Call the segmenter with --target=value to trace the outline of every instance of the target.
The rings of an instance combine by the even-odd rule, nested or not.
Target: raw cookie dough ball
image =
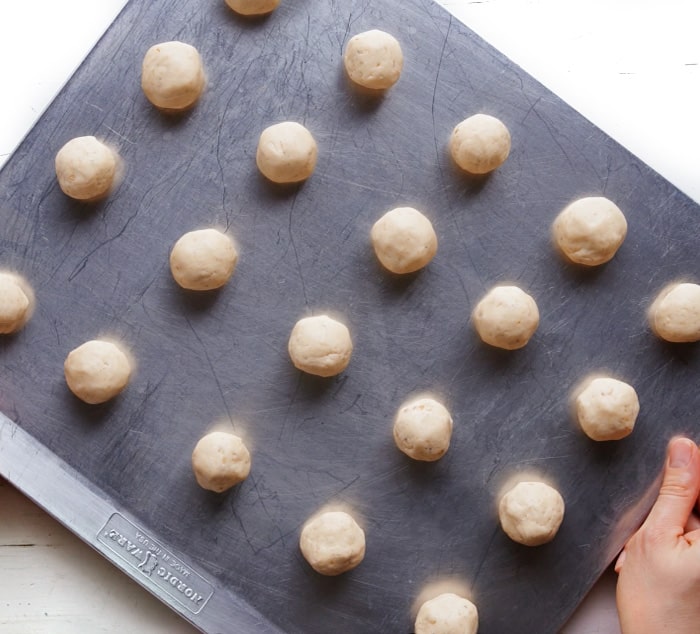
[[[402,274],[415,272],[428,264],[437,252],[437,237],[429,219],[416,209],[408,207],[401,207],[389,211],[373,225],[371,232],[371,240],[376,254],[383,266],[393,273]]]
[[[542,482],[521,482],[504,494],[499,503],[499,517],[502,528],[512,540],[527,546],[537,546],[551,541],[557,533],[564,516],[564,503],[563,499],[557,490]]]
[[[667,341],[679,343],[700,341],[700,285],[689,283],[678,283],[665,288],[657,297],[650,309],[649,314],[651,325],[656,335]]]
[[[233,242],[226,234],[214,229],[204,229],[185,233],[175,244],[170,255],[170,268],[175,281],[182,287],[189,290],[203,291],[216,289],[226,284],[234,271],[238,260],[238,254]]]
[[[384,90],[394,85],[399,79],[403,65],[403,55],[399,42],[391,35],[383,31],[375,29],[358,34],[352,37],[347,44],[343,58],[346,71],[350,79],[355,83],[366,88],[377,90]]]
[[[273,182],[283,184],[300,182],[310,177],[314,171],[317,159],[317,145],[311,133],[302,125],[295,122],[288,121],[270,126],[263,131],[259,139],[256,156],[256,162],[259,169],[264,176]]]
[[[64,193],[74,199],[88,201],[98,199],[106,195],[113,186],[117,169],[117,158],[115,152],[93,136],[85,136],[75,138],[66,143],[58,152],[55,159],[55,169],[59,185]]]
[[[288,347],[289,354],[295,367],[305,372],[323,377],[328,377],[336,375],[343,371],[349,363],[353,348],[352,342],[348,328],[342,323],[324,315],[304,318],[298,321],[294,327],[290,336]]]
[[[251,466],[251,457],[249,451],[241,438],[234,434],[222,432],[212,432],[201,438],[196,445],[192,454],[192,466],[195,477],[198,483],[202,488],[219,493],[228,489],[246,479],[249,474]]]
[[[592,439],[598,441],[618,440],[627,436],[632,432],[640,407],[636,392],[632,386],[628,384],[610,377],[598,377],[589,381],[576,397],[575,402],[577,418],[584,432]]]
[[[479,335],[484,342],[493,346],[509,350],[519,349],[526,345],[536,330],[539,324],[539,311],[533,298],[516,286],[496,286],[486,296],[479,301],[473,312],[473,323]]]
[[[304,557],[314,570],[321,574],[329,576],[336,576],[352,569],[361,563],[365,554],[365,536],[364,532],[350,514],[342,511],[327,511],[312,518],[303,527],[300,538],[300,548]]]
[[[0,334],[9,334],[15,332],[24,326],[31,315],[33,302],[33,294],[24,281],[17,275],[6,272],[0,272]]]
[[[572,262],[589,266],[596,266],[611,260],[623,242],[627,232],[627,224],[624,214],[612,201],[603,197],[586,197],[571,203],[558,215],[553,224],[552,231],[555,242],[564,255]]]
[[[122,349],[115,343],[103,340],[92,340],[83,344],[69,353],[64,364],[65,377],[69,388],[77,397],[89,404],[99,404],[105,402],[119,394],[128,384],[132,370],[130,360]]]
[[[442,457],[449,448],[453,424],[452,417],[444,405],[431,398],[422,397],[413,400],[401,406],[396,415],[393,428],[393,434],[397,447],[404,453],[414,459],[424,461],[435,461]]]
[[[269,13],[276,9],[280,2],[280,0],[225,0],[227,5],[233,10],[239,14],[248,16],[255,15],[264,15]]]
[[[478,614],[476,606],[470,601],[453,593],[444,593],[423,603],[418,613],[414,626],[415,634],[476,634],[478,630]]]
[[[202,61],[197,49],[190,45],[179,41],[171,41],[154,45],[147,52],[143,60],[141,84],[144,92],[149,101],[157,107],[166,110],[180,111],[193,106],[202,94],[205,84],[205,77]]]
[[[454,161],[461,169],[472,174],[481,175],[492,171],[504,163],[510,153],[511,141],[510,134],[506,126],[498,119],[492,116],[484,114],[476,114],[464,120],[455,127],[452,133],[449,144],[450,152]]]

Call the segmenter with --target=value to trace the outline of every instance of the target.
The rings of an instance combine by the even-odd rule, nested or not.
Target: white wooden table
[[[696,0],[667,0],[663,3],[640,0],[488,0],[440,0],[454,14],[598,125],[696,200],[700,201],[700,183],[695,155],[700,142],[700,43],[695,33],[700,15]],[[11,486],[0,480],[0,634],[46,634],[127,632],[184,634],[196,631],[62,527]],[[125,0],[35,0],[23,3],[6,1],[0,4],[0,76],[3,93],[0,106],[0,165],[6,159],[123,4]],[[565,630],[566,634],[617,634],[618,630],[614,601],[614,574],[607,572]]]

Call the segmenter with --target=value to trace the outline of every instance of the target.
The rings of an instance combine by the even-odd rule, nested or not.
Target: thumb
[[[662,534],[669,533],[676,537],[683,535],[685,531],[685,527],[696,503],[700,492],[700,453],[695,443],[689,439],[677,437],[671,440],[669,444],[661,488],[657,499],[645,523],[646,527]]]

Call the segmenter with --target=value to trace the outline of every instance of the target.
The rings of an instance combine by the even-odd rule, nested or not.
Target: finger
[[[685,532],[688,533],[700,529],[700,518],[693,512],[689,517],[686,523],[685,528]]]
[[[614,568],[615,572],[619,574],[624,564],[624,562],[626,558],[626,550],[623,549],[621,553],[619,555],[616,561],[615,566]]]
[[[696,543],[700,542],[700,528],[699,528],[685,534],[684,537],[688,543],[692,545]],[[700,521],[699,524],[700,526]]]
[[[669,444],[661,488],[657,499],[645,523],[645,527],[660,535],[667,534],[673,538],[677,538],[683,534],[685,526],[698,498],[700,491],[700,461],[699,450],[694,442],[686,438],[673,438]]]

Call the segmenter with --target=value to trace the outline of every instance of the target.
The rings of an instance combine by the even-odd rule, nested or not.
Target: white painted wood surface
[[[696,35],[700,7],[696,0],[667,0],[663,3],[640,0],[440,0],[451,12],[696,200],[700,201],[700,182],[695,155],[700,142],[700,42]],[[0,634],[54,634],[132,632],[185,634],[195,631],[11,487],[0,480]],[[0,165],[4,162],[124,3],[124,0],[38,0],[17,3],[6,0],[0,4],[0,80],[3,90],[0,106]],[[618,631],[614,601],[614,575],[607,573],[566,630],[566,634],[614,634]]]
[[[120,633],[165,634],[193,634],[196,630],[63,527],[6,482],[0,479],[0,633],[5,634],[104,634]]]

